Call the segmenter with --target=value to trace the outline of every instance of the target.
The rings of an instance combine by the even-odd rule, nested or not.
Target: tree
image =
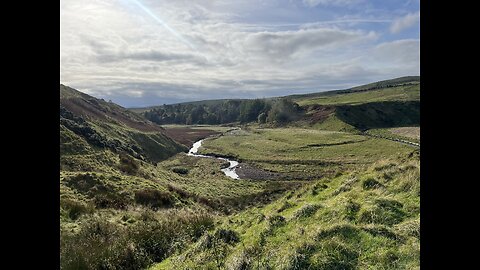
[[[257,121],[259,124],[263,124],[266,123],[267,115],[265,112],[262,112],[262,113],[258,115]]]

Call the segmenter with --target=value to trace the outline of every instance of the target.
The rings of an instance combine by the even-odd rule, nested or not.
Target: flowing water
[[[226,161],[228,161],[230,165],[229,166],[228,168],[221,169],[221,170],[225,175],[234,179],[240,179],[236,172],[235,171],[236,167],[239,163],[239,162],[225,158],[206,155],[197,154],[198,150],[201,145],[203,141],[203,139],[194,143],[192,147],[189,151],[187,155],[196,157],[209,158],[214,158]]]

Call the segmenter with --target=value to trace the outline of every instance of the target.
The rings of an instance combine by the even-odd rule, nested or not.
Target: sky
[[[198,100],[230,98],[258,98],[343,89],[380,80],[420,74],[419,0],[244,0],[240,1],[210,0],[60,0],[60,82],[90,95],[112,101],[126,107],[141,107]]]

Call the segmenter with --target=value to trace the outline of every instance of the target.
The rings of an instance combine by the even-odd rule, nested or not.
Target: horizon
[[[293,1],[283,0],[230,2],[226,1],[157,1],[135,0],[89,1],[76,2],[71,0],[61,0],[61,83],[95,97],[111,101],[127,108],[136,108],[205,100],[266,98],[346,89],[369,83],[406,76],[419,76],[419,15],[419,0],[390,2],[355,0],[313,0]]]

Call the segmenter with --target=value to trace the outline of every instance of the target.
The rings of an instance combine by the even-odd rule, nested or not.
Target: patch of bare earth
[[[420,139],[420,127],[402,127],[398,128],[395,128],[389,129],[390,132],[397,135],[415,139]]]
[[[194,129],[188,128],[184,127],[186,128],[166,128],[164,129],[164,133],[168,136],[172,138],[176,141],[188,147],[192,147],[193,143],[201,139],[208,137],[212,135],[219,134],[220,132],[215,131],[207,129]]]
[[[266,171],[244,163],[240,163],[236,168],[235,171],[240,178],[241,179],[262,180],[276,180],[282,178],[282,174]]]
[[[310,105],[306,107],[306,108],[308,112],[305,118],[305,120],[309,121],[311,124],[323,122],[325,120],[333,113],[335,112],[335,108],[331,106],[326,106],[315,104],[314,105]]]

